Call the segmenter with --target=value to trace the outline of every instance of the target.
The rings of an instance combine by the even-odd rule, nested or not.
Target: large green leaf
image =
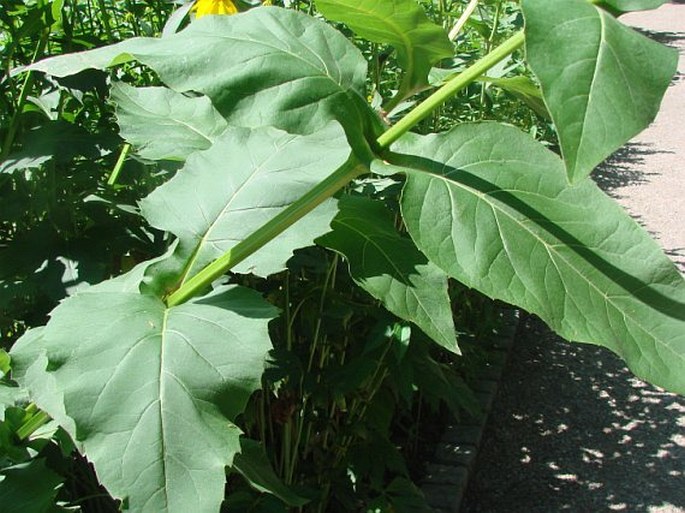
[[[140,156],[154,160],[168,159],[173,160],[185,160],[192,152],[209,148],[213,143],[227,128],[227,123],[214,107],[207,97],[190,97],[163,87],[136,88],[121,82],[112,86],[112,98],[116,105],[117,120],[121,130],[121,136],[135,147]]]
[[[678,51],[667,48],[623,25],[606,12],[583,0],[524,0],[522,4],[526,22],[526,49],[528,62],[540,81],[544,98],[556,127],[570,182],[577,182],[590,173],[593,168],[647,126],[655,118],[662,97],[676,69]]]
[[[155,283],[155,289],[162,289],[185,281],[271,219],[342,165],[350,154],[344,131],[334,122],[315,134],[306,136],[294,135],[270,128],[229,128],[209,150],[192,155],[182,170],[170,181],[157,189],[141,202],[142,213],[154,227],[174,233],[180,240],[173,257],[151,268],[148,274]],[[334,200],[328,200],[308,215],[306,222],[295,224],[235,268],[235,272],[252,273],[265,276],[282,270],[295,249],[312,244],[314,238],[329,230],[330,223],[337,211]]]
[[[319,129],[332,118],[338,119],[353,138],[360,138],[371,112],[364,95],[367,64],[361,53],[340,33],[322,22],[304,14],[279,8],[259,8],[233,16],[206,16],[192,23],[181,32],[161,38],[135,38],[113,45],[89,51],[50,58],[29,67],[58,76],[72,75],[86,68],[104,68],[135,59],[154,69],[166,85],[179,92],[195,91],[205,94],[231,125],[252,127],[271,126],[298,133],[310,133]]]
[[[649,10],[655,9],[664,4],[667,0],[592,0],[592,3],[600,6],[615,15],[619,15],[623,13],[636,11]]]
[[[637,375],[676,392],[685,393],[685,280],[648,234],[588,178],[572,188],[566,184],[562,162],[551,152],[515,128],[491,123],[460,126],[445,134],[423,137],[411,135],[393,149],[415,156],[394,159],[406,167],[407,178],[401,202],[403,216],[412,238],[428,258],[451,276],[489,296],[512,303],[540,316],[558,333],[570,340],[604,345],[619,354]]]
[[[373,42],[391,44],[397,51],[398,64],[406,71],[400,90],[406,93],[414,92],[428,84],[428,75],[433,64],[444,58],[453,57],[454,49],[444,29],[430,21],[423,9],[415,0],[369,0],[365,1],[353,0],[316,0],[316,6],[324,16],[332,20],[343,22],[359,35]]]
[[[427,261],[411,240],[400,235],[395,228],[392,216],[382,203],[361,197],[345,196],[339,202],[340,211],[331,224],[332,231],[316,241],[322,245],[342,254],[348,262],[351,275],[355,282],[375,298],[381,301],[389,311],[401,318],[414,323],[439,344],[451,351],[459,353],[449,297],[447,290],[447,276],[433,264]]]
[[[242,412],[250,394],[259,387],[266,354],[270,347],[267,323],[277,312],[255,292],[238,287],[227,287],[189,303],[169,308],[156,298],[135,293],[101,291],[94,287],[65,301],[53,311],[50,322],[38,335],[18,341],[12,351],[13,360],[21,368],[35,372],[35,353],[44,353],[48,366],[41,372],[52,379],[54,391],[31,390],[38,405],[53,417],[68,416],[74,422],[63,426],[94,465],[100,480],[115,497],[123,498],[130,511],[144,513],[186,512],[217,513],[224,496],[225,470],[239,449],[239,430],[232,422]],[[62,394],[64,411],[51,400]],[[26,379],[29,388],[36,380]]]

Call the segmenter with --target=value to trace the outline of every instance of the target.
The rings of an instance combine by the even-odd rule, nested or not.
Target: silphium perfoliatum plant
[[[256,291],[230,283],[224,277],[228,271],[266,276],[281,271],[296,249],[317,243],[344,256],[354,281],[395,315],[414,324],[439,345],[459,353],[447,292],[449,278],[538,315],[567,340],[604,345],[621,356],[636,375],[669,390],[685,394],[685,280],[648,234],[588,178],[593,168],[651,122],[676,67],[677,54],[619,23],[614,1],[593,5],[586,0],[522,0],[525,28],[443,85],[393,126],[386,128],[366,102],[367,63],[360,52],[343,34],[315,17],[282,8],[262,7],[232,16],[203,16],[181,31],[158,38],[137,38],[86,52],[47,59],[29,68],[59,77],[136,61],[154,70],[164,86],[140,88],[114,82],[111,91],[123,137],[145,158],[184,161],[177,174],[139,203],[149,224],[174,236],[168,253],[68,298],[54,310],[46,326],[29,331],[12,349],[12,377],[39,407],[66,431],[92,463],[102,484],[131,512],[217,513],[224,497],[225,473],[241,450],[240,431],[235,423],[251,393],[258,388],[269,348],[268,323],[280,313]],[[441,134],[415,135],[408,130],[508,55],[523,48],[559,136],[562,158],[511,125],[492,122],[463,124]],[[392,46],[404,71],[391,105],[426,87],[429,68],[454,51],[443,30],[429,21],[414,0],[319,0],[320,12],[372,41]],[[403,231],[380,203],[354,193],[364,187],[347,187],[375,174],[390,177],[404,185],[399,202]],[[631,8],[652,7],[654,2],[634,0]]]

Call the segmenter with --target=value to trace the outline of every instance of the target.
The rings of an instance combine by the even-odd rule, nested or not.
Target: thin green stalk
[[[107,184],[111,186],[115,184],[126,159],[131,148],[131,146],[129,143],[125,143],[123,146],[117,161],[108,179]]]
[[[325,301],[329,291],[334,288],[335,279],[338,260],[338,255],[335,254],[325,277],[320,298],[316,326],[311,346],[307,370],[307,374],[311,373],[314,358],[319,342],[323,315],[325,308]],[[300,409],[300,413],[295,424],[295,441],[290,456],[290,465],[286,468],[285,479],[286,484],[292,484],[293,479],[299,458],[298,458],[303,435],[304,423],[304,413],[307,407],[308,399],[305,395]],[[325,360],[326,346],[321,348],[321,356],[319,360],[319,368],[322,369]],[[304,396],[304,375],[299,382],[299,392],[300,396]],[[317,382],[320,382],[320,372],[317,377]],[[326,339],[324,335],[324,343]]]
[[[418,453],[420,428],[422,420],[422,416],[423,396],[419,391],[417,409],[417,414],[412,425],[414,437],[413,435],[414,441],[413,439],[412,447],[414,454]]]
[[[290,418],[288,418],[283,427],[283,437],[281,447],[282,454],[281,455],[281,466],[280,473],[282,476],[286,476],[286,474],[290,468],[291,456],[291,448],[292,426],[292,422]],[[287,479],[285,484],[288,484]]]
[[[366,388],[367,396],[364,400],[356,399],[354,400],[348,412],[348,422],[350,425],[363,421],[370,404],[386,379],[389,373],[389,369],[387,365],[384,366],[384,361],[388,354],[392,344],[388,343],[384,349],[379,359],[373,375],[370,381],[370,385]],[[334,462],[334,467],[337,467],[342,461],[354,438],[350,435],[346,435],[343,439],[336,452]]]
[[[450,40],[455,41],[464,26],[478,5],[478,0],[471,0],[464,11],[461,16],[450,31],[448,36]]]
[[[285,313],[285,325],[286,331],[285,335],[286,341],[286,347],[288,352],[292,351],[292,322],[290,299],[290,288],[289,284],[290,278],[290,272],[288,269],[285,274],[284,292],[285,296]]]
[[[32,88],[35,74],[30,70],[26,75],[22,84],[17,105],[9,123],[9,127],[3,143],[2,150],[0,153],[0,162],[3,162],[8,157],[14,142],[18,128],[21,114],[29,93]],[[49,31],[44,31],[37,45],[32,58],[32,62],[36,62],[37,58],[44,52],[49,35]]]
[[[55,218],[52,214],[58,207],[57,176],[56,164],[54,159],[51,159],[46,165],[45,171],[48,185],[48,200],[46,203],[46,212],[50,223],[55,229],[58,234],[60,230]]]
[[[302,406],[299,411],[295,428],[296,433],[295,438],[295,442],[292,449],[290,463],[286,470],[284,478],[286,484],[290,485],[293,484],[293,480],[297,466],[300,446],[302,439],[304,424],[304,413],[307,407],[308,400],[305,396]]]
[[[314,358],[317,348],[319,339],[326,296],[330,287],[328,286],[332,283],[331,279],[337,266],[338,259],[338,255],[335,253],[333,261],[330,265],[324,280],[322,291],[319,304],[319,308],[313,340],[308,361],[307,373],[311,373]]]
[[[91,34],[96,32],[96,28],[93,23],[94,17],[92,10],[92,6],[90,1],[89,0],[86,4],[87,13],[86,17],[88,21]]]
[[[259,424],[260,440],[263,444],[267,445],[266,432],[266,402],[267,386],[263,381],[263,384],[260,396],[259,420]]]
[[[114,42],[114,38],[111,27],[109,14],[106,6],[104,0],[97,0],[98,6],[100,10],[101,20],[102,20],[106,35],[107,35],[107,39],[110,44]]]
[[[372,44],[373,51],[372,55],[374,83],[375,87],[375,91],[380,95],[381,71],[381,66],[380,57],[378,49],[379,45],[375,43]]]
[[[438,3],[439,11],[439,23],[445,28],[446,13],[447,9],[445,0],[439,0],[439,5]]]
[[[498,2],[496,6],[495,15],[493,20],[493,24],[488,38],[486,42],[486,53],[489,53],[492,47],[493,43],[499,24],[500,12],[501,6],[501,2]],[[481,120],[484,118],[484,114],[485,94],[487,85],[484,81],[481,85],[481,88],[479,102],[479,117]]]
[[[21,440],[25,440],[38,429],[45,424],[51,420],[48,414],[42,411],[38,411],[23,424],[17,429],[16,433],[17,437]]]
[[[378,146],[382,149],[386,149],[394,142],[406,133],[418,123],[427,117],[439,106],[484,73],[523,45],[524,41],[524,35],[522,31],[510,38],[490,53],[480,59],[467,69],[447,82],[407,115],[380,136],[377,140]]]
[[[367,167],[352,159],[292,204],[212,263],[204,268],[168,297],[166,302],[170,307],[181,303],[189,299],[208,286],[213,281],[252,254],[311,211],[355,178],[367,172]]]

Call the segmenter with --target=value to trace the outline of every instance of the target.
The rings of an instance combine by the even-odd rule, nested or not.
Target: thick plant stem
[[[299,199],[258,229],[247,238],[237,244],[226,253],[208,265],[187,281],[167,298],[166,302],[169,307],[182,303],[194,296],[217,278],[255,252],[338,191],[352,180],[368,171],[367,167],[352,157],[348,162]]]
[[[353,157],[347,163],[248,237],[239,243],[188,280],[166,298],[166,304],[170,307],[183,303],[193,297],[206,288],[216,279],[259,249],[360,175],[368,172],[368,168]],[[376,142],[380,150],[388,149],[391,144],[430,114],[444,102],[525,43],[523,32],[519,32],[466,70],[446,83],[405,117],[378,138]]]
[[[523,32],[519,32],[510,38],[490,53],[486,55],[460,74],[450,80],[407,115],[380,136],[377,140],[378,146],[382,149],[387,149],[393,143],[418,123],[428,116],[443,103],[513,52],[522,46],[525,40]]]

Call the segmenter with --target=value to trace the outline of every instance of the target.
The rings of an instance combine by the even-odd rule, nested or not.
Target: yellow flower
[[[192,10],[196,12],[196,19],[206,15],[230,15],[238,13],[238,10],[232,0],[197,0]]]

